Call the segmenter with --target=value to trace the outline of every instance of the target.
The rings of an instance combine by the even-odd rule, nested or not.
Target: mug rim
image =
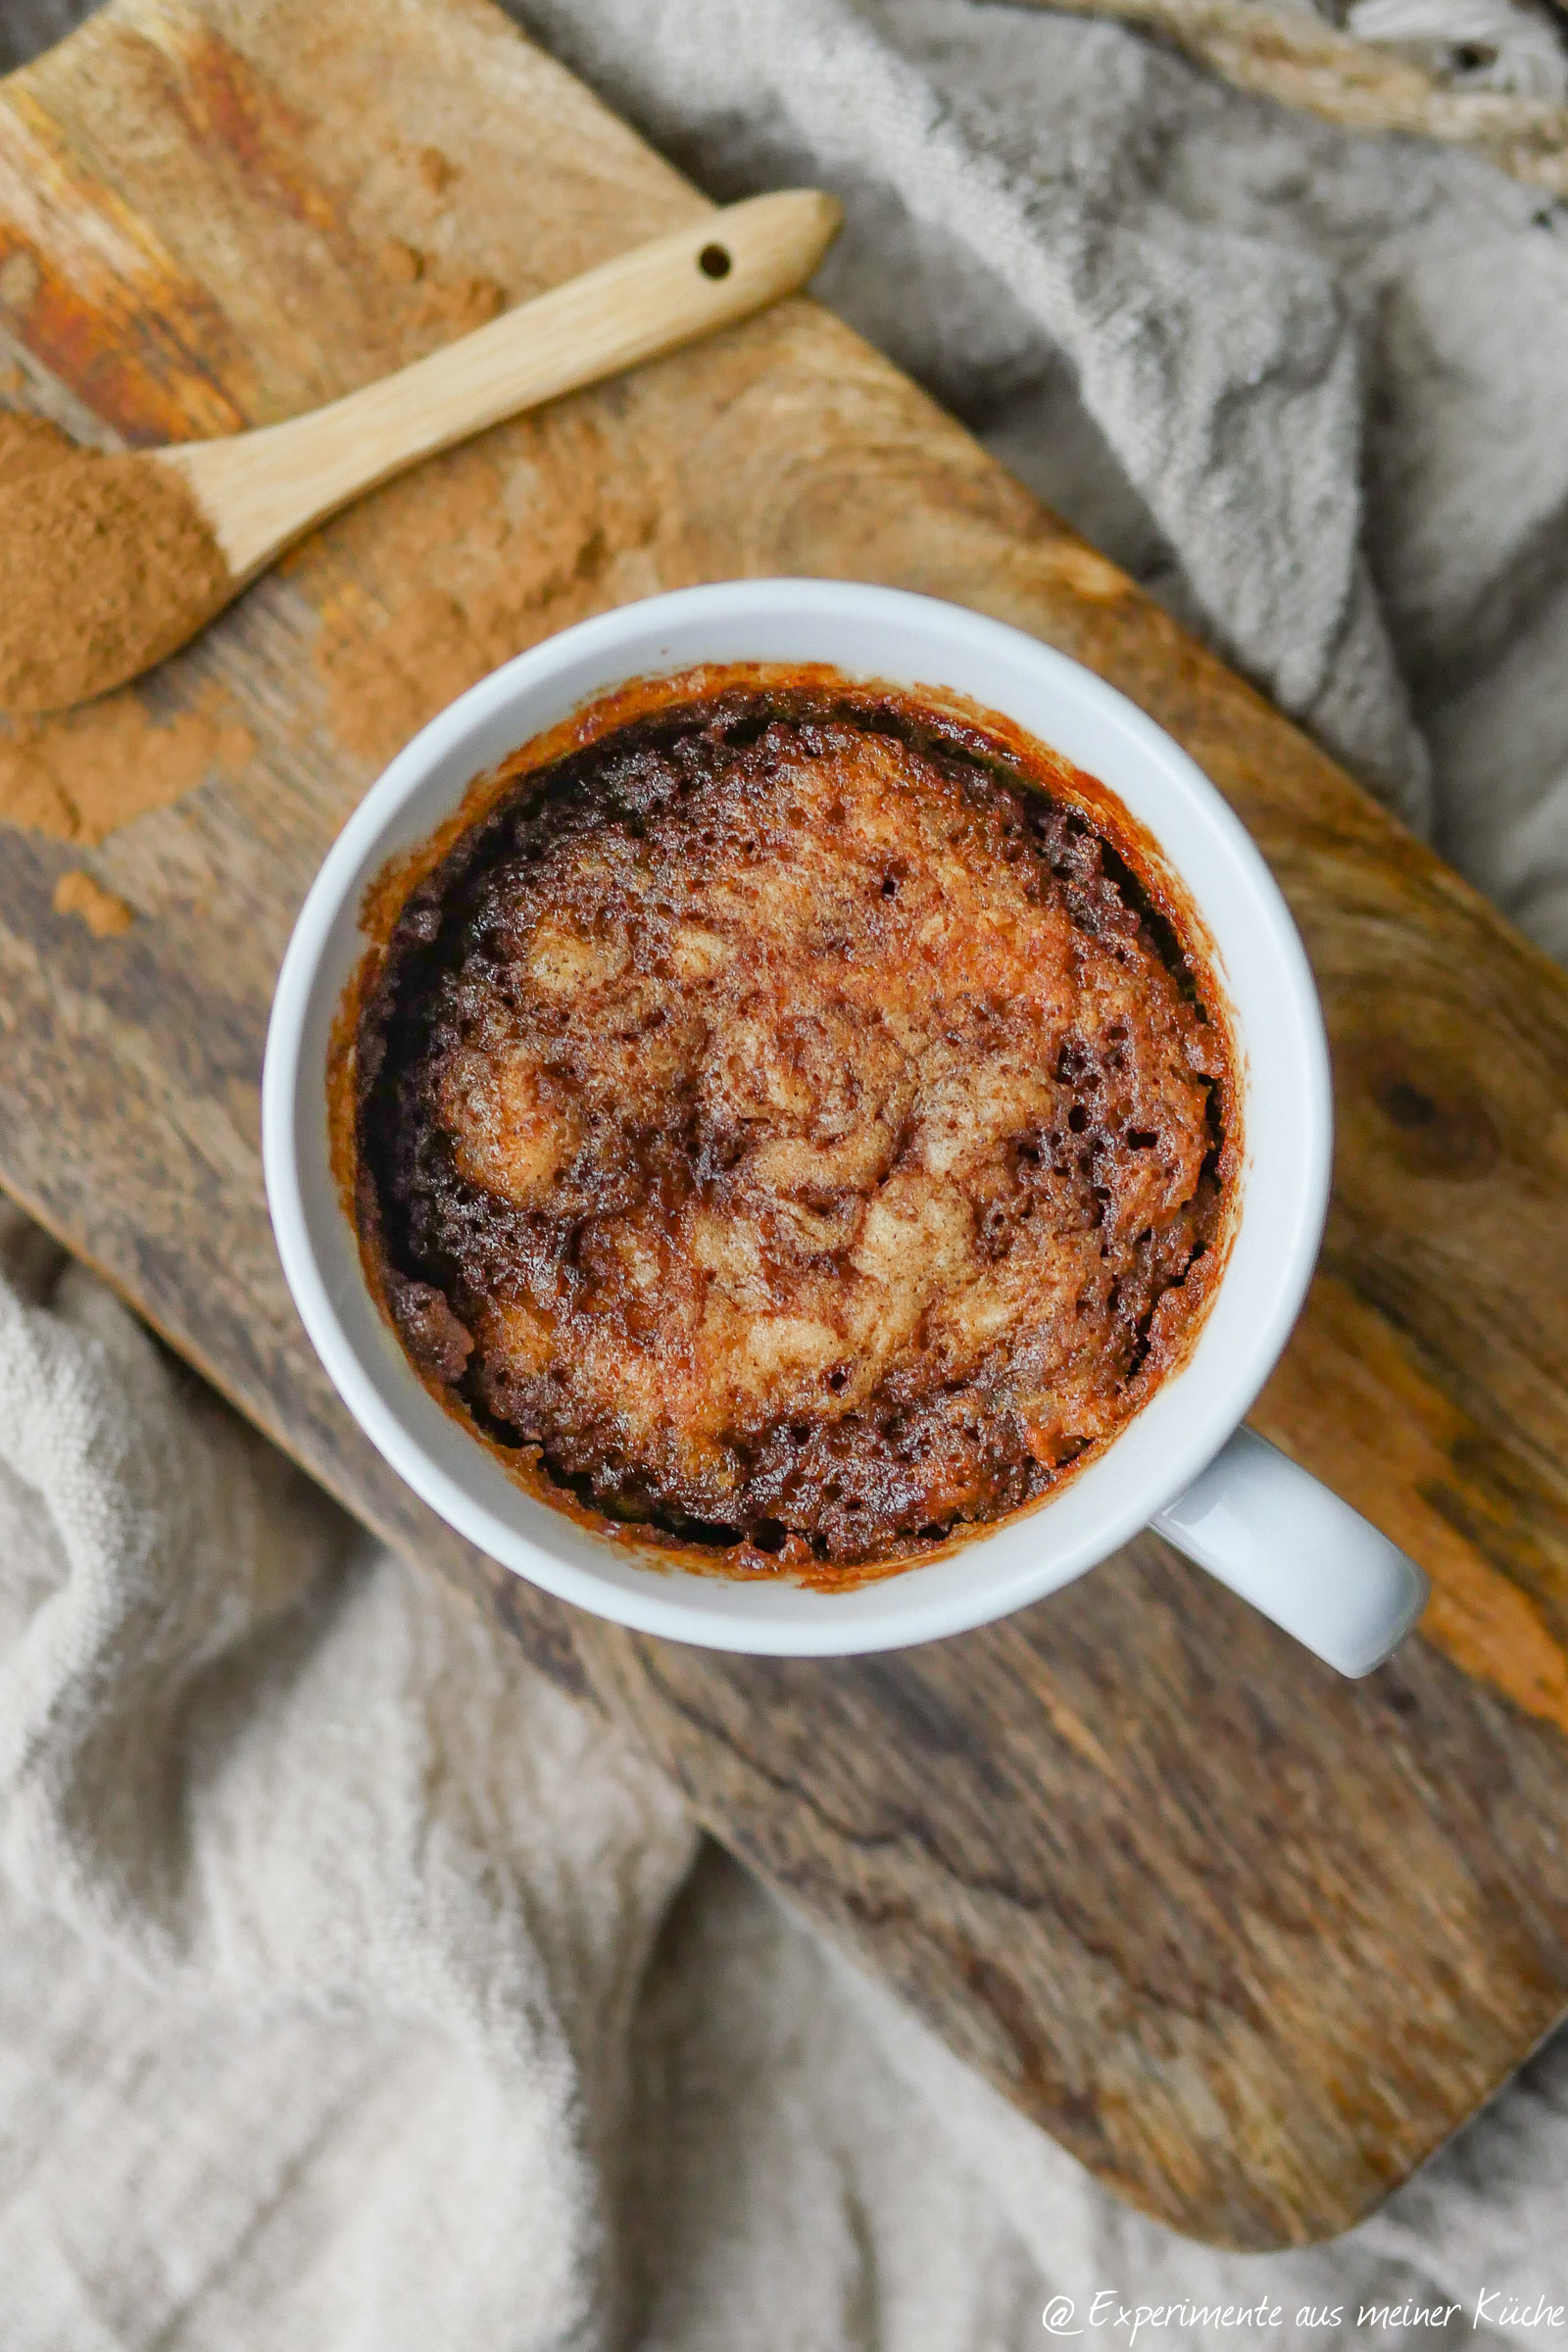
[[[1312,1277],[1328,1200],[1333,1096],[1316,987],[1291,914],[1254,843],[1211,782],[1166,731],[1095,672],[1005,622],[907,591],[844,581],[761,579],[671,591],[586,619],[515,657],[438,712],[387,765],[330,848],[299,913],[276,983],[263,1076],[263,1155],[269,1204],[288,1289],[330,1380],[365,1434],[420,1497],[482,1551],[563,1598],[636,1630],[731,1651],[799,1656],[865,1653],[939,1638],[1002,1617],[1074,1579],[1137,1533],[1206,1466],[1242,1420],[1277,1360]],[[427,838],[476,778],[569,712],[629,679],[714,661],[824,660],[852,674],[957,692],[1008,717],[1094,776],[1152,836],[1208,932],[1230,1013],[1244,1146],[1227,1263],[1187,1355],[1096,1459],[1059,1491],[995,1524],[978,1525],[933,1558],[841,1593],[695,1573],[591,1531],[509,1480],[499,1460],[425,1392],[371,1299],[326,1152],[326,1044],[349,972],[366,946],[359,915],[366,888],[392,857]],[[922,646],[947,660],[914,675],[856,655],[856,644]],[[1058,713],[1047,724],[972,679],[1018,679],[1018,694]],[[1122,777],[1078,755],[1081,740],[1111,747]],[[693,652],[696,643],[743,645],[750,650]],[[774,650],[792,635],[812,652]]]

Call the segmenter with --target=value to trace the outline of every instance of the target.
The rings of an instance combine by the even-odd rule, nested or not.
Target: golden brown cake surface
[[[514,783],[406,900],[359,1028],[361,1212],[405,1347],[496,1444],[518,1448],[595,1509],[728,1548],[715,1565],[832,1573],[900,1558],[1033,1498],[1132,1413],[1200,1316],[1223,1232],[1228,1069],[1200,972],[1140,879],[1084,811],[1014,775],[977,731],[906,698],[822,686],[747,686],[641,718]]]

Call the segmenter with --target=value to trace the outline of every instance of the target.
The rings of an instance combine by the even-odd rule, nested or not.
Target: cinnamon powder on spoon
[[[234,594],[234,582],[210,525],[179,474],[146,455],[109,455],[76,445],[43,418],[0,416],[0,710],[19,714],[57,710],[97,696],[140,673],[187,641]]]

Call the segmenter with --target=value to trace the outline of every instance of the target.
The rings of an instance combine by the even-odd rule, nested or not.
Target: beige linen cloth
[[[1375,2220],[1328,2249],[1243,2259],[1185,2243],[1120,2206],[694,1832],[671,1793],[441,1588],[373,1547],[172,1363],[98,1284],[12,1215],[0,1233],[0,2352],[1005,2352],[1043,2342],[1047,2302],[1072,2297],[1084,2347],[1129,2340],[1086,2320],[1095,2293],[1178,2308],[1137,2340],[1163,2347],[1568,2343],[1568,2330],[1501,2319],[1501,2295],[1568,2304],[1568,2042],[1559,2040]],[[825,290],[1014,466],[1397,804],[1555,954],[1568,955],[1568,257],[1562,211],[1469,159],[1412,143],[1356,140],[1235,94],[1124,28],[962,0],[514,0],[515,13],[719,195],[805,177],[838,187],[851,213]],[[0,0],[0,56],[16,58],[85,11],[76,0]],[[1362,2304],[1459,2305],[1444,2327],[1362,2323]],[[1282,2308],[1266,2332],[1201,2315],[1263,2296]]]

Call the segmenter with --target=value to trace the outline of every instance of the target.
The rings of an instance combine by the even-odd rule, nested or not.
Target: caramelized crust
[[[405,1347],[494,1443],[532,1449],[552,1478],[606,1513],[727,1548],[723,1567],[849,1570],[912,1556],[968,1521],[990,1521],[1036,1496],[1134,1412],[1200,1316],[1224,1223],[1226,1051],[1173,932],[1128,865],[1079,811],[1021,780],[954,721],[904,699],[816,691],[734,691],[634,722],[515,784],[406,901],[358,1036],[360,1209]]]

